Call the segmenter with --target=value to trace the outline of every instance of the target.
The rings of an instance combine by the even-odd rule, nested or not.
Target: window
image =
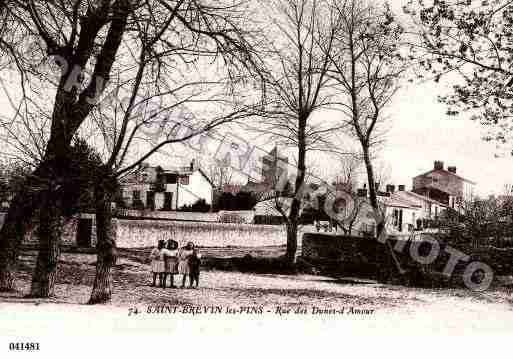
[[[189,176],[187,175],[183,176],[181,176],[180,179],[180,184],[185,185],[189,185]]]
[[[164,205],[163,210],[165,210],[169,211],[172,209],[173,197],[173,193],[171,192],[165,192],[164,195]]]
[[[139,190],[135,190],[132,192],[132,196],[133,200],[140,200],[140,192]]]
[[[166,175],[165,179],[167,184],[176,184],[177,182],[177,175],[175,174],[166,174]]]
[[[151,191],[147,191],[146,194],[146,207],[153,210],[155,209],[155,192]]]
[[[399,232],[402,232],[403,226],[403,222],[402,224],[403,218],[403,210],[394,209],[393,214],[393,226],[397,228]]]

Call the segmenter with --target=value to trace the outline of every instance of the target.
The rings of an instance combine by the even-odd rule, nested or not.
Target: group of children
[[[156,279],[159,278],[159,286],[166,289],[167,277],[170,276],[170,288],[177,288],[174,284],[174,275],[179,274],[183,275],[181,288],[185,287],[187,277],[189,277],[189,288],[197,287],[199,284],[199,279],[201,259],[201,255],[192,242],[188,242],[184,247],[178,249],[178,242],[171,240],[165,241],[159,239],[157,247],[152,250],[150,254],[151,264],[151,269],[153,276],[153,281],[152,286],[156,286]]]

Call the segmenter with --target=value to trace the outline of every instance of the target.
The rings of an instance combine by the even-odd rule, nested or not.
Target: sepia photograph
[[[397,356],[434,358],[431,350],[467,357],[499,356],[513,333],[513,0],[0,0],[0,357],[133,357],[165,355],[258,357]]]

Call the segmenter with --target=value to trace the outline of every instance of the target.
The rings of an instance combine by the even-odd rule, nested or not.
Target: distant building
[[[243,192],[244,186],[245,185],[235,184],[223,184],[221,192],[224,193],[230,193],[234,195],[240,192]]]
[[[280,156],[276,145],[271,152],[266,156],[262,158],[262,182],[270,186],[271,187],[275,188],[281,176],[287,178],[288,174],[288,158],[285,156]]]
[[[384,210],[385,216],[387,233],[391,235],[407,235],[413,231],[423,231],[431,226],[447,208],[446,205],[431,198],[406,190],[405,185],[399,185],[396,192],[396,185],[386,185],[386,191],[379,192],[378,201]],[[358,202],[365,201],[367,206],[362,206],[354,223],[352,235],[361,235],[368,234],[375,235],[376,227],[375,218],[367,194],[367,188],[358,189]]]
[[[460,202],[473,199],[475,183],[457,174],[457,168],[454,166],[450,166],[445,170],[443,161],[435,161],[433,169],[427,172],[413,178],[413,192],[435,200],[451,208],[457,209]]]
[[[432,222],[438,219],[447,208],[446,205],[431,198],[406,190],[404,185],[398,186],[398,191],[395,191],[395,186],[389,185],[387,187],[389,191],[387,196],[383,197],[382,201],[386,208],[386,216],[390,218],[389,225],[389,231],[398,233],[409,232],[413,230],[423,230],[429,227]]]
[[[122,195],[125,203],[128,207],[141,209],[142,208],[154,210],[176,210],[185,206],[189,206],[201,199],[205,200],[206,204],[212,205],[213,195],[213,184],[203,171],[191,162],[190,166],[185,167],[165,168],[158,166],[153,167],[143,163],[138,170],[122,182]]]

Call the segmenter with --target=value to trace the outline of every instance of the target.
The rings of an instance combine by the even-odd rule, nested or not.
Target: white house
[[[385,216],[387,233],[391,235],[407,235],[413,231],[424,231],[428,226],[430,221],[437,219],[447,208],[446,205],[433,199],[410,191],[406,191],[403,186],[399,186],[399,191],[395,191],[395,186],[390,186],[387,191],[378,197],[378,201],[384,210]],[[375,217],[371,206],[365,191],[365,196],[358,199],[363,202],[359,206],[359,212],[353,226],[353,235],[361,235],[366,233],[375,234],[376,226]]]
[[[205,200],[205,204],[212,205],[213,197],[213,184],[206,174],[192,162],[190,166],[165,169],[159,166],[154,167],[144,164],[133,174],[126,179],[122,184],[122,195],[126,205],[133,208],[143,208],[155,210],[176,210],[185,206],[189,206],[200,200]]]

